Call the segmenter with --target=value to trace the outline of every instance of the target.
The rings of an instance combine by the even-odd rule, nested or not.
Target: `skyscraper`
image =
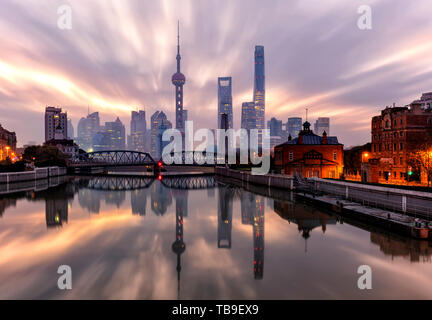
[[[287,135],[292,137],[291,138],[293,139],[297,137],[299,132],[302,130],[302,123],[303,125],[302,118],[300,117],[290,117],[292,118],[288,118],[288,123],[287,121],[286,127]]]
[[[167,119],[166,114],[162,111],[156,111],[151,117],[151,148],[150,152],[153,158],[157,159],[161,158],[164,145],[165,145],[162,140],[163,131],[167,129],[171,129],[173,124]],[[170,142],[165,142],[168,143]]]
[[[244,102],[242,103],[241,124],[241,128],[248,130],[255,129],[256,127],[256,117],[255,106],[254,102]]]
[[[254,81],[254,85],[253,100],[255,104],[256,118],[256,128],[262,133],[262,130],[265,129],[265,77],[264,54],[264,46],[255,46],[255,58]],[[262,134],[259,136],[262,137]],[[262,141],[261,139],[258,141]]]
[[[109,139],[109,149],[112,150],[124,150],[125,148],[125,127],[119,118],[118,116],[117,119],[113,122],[105,122],[105,132],[107,132]]]
[[[282,137],[282,120],[278,120],[274,117],[272,117],[271,120],[269,120],[267,124],[267,128],[270,130],[270,136],[277,136]]]
[[[141,110],[139,112],[133,111],[131,112],[130,135],[130,143],[129,147],[131,150],[145,152],[145,143],[147,126],[146,121],[146,115],[145,111]]]
[[[178,25],[178,37],[177,54],[176,58],[177,62],[177,71],[172,77],[172,82],[175,87],[176,105],[176,128],[182,131],[184,129],[183,124],[184,126],[183,115],[183,86],[185,83],[185,76],[181,73],[180,68],[180,64],[181,58],[180,54],[179,31],[179,23]]]
[[[89,114],[85,118],[83,117],[79,120],[77,130],[77,142],[80,148],[86,151],[91,151],[93,148],[93,136],[97,133],[101,131],[99,115],[98,111],[93,113]]]
[[[330,118],[326,117],[319,117],[316,121],[314,127],[314,133],[318,135],[322,136],[323,132],[325,131],[328,136],[330,133]]]
[[[73,140],[74,138],[74,128],[72,122],[71,118],[70,120],[69,118],[67,121],[67,134],[68,134],[67,138]]]
[[[218,80],[218,129],[222,128],[221,125],[221,114],[228,114],[228,129],[233,129],[233,121],[232,98],[232,77],[219,77]]]
[[[56,129],[60,128],[64,137],[68,137],[67,130],[67,112],[62,112],[61,108],[52,107],[48,106],[45,112],[45,141],[51,140],[55,138]]]

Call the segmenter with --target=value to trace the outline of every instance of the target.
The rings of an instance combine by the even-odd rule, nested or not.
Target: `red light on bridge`
[[[162,179],[162,175],[159,175],[158,178],[159,181],[163,180]]]
[[[162,161],[158,161],[158,167],[162,167],[163,165]]]

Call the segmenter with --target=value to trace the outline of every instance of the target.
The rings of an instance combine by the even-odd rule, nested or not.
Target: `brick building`
[[[410,165],[409,159],[411,154],[427,143],[432,143],[432,110],[430,100],[432,93],[427,94],[423,94],[422,98],[413,102],[408,106],[404,107],[387,107],[381,111],[381,115],[372,118],[372,134],[371,138],[372,146],[372,152],[367,164],[364,165],[363,173],[364,179],[369,182],[399,184],[406,184]],[[419,178],[424,182],[424,178],[420,171]]]
[[[306,121],[303,125],[303,129],[295,139],[288,138],[288,141],[275,147],[274,153],[275,155],[275,169],[284,174],[294,175],[299,174],[305,177],[334,178],[339,179],[343,172],[343,145],[339,143],[337,137],[328,137],[325,131],[322,136],[315,135],[310,128],[310,123]]]
[[[16,150],[16,145],[17,141],[15,132],[11,132],[5,129],[0,125],[0,161],[6,159],[6,157]]]

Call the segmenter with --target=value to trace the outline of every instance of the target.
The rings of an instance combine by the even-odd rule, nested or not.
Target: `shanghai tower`
[[[255,105],[256,117],[256,127],[259,131],[259,141],[262,142],[262,130],[265,129],[265,78],[264,55],[264,46],[255,46],[255,58],[254,81],[254,89],[253,100]]]
[[[177,62],[177,71],[172,77],[172,82],[175,87],[176,105],[176,128],[183,132],[184,128],[183,113],[183,86],[185,83],[185,76],[181,73],[180,68],[180,62],[181,58],[180,54],[179,29],[179,23],[178,26],[178,34],[177,38],[178,42],[177,47],[177,54],[176,58]]]

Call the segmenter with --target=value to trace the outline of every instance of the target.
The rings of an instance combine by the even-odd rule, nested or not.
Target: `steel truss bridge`
[[[132,190],[141,189],[149,188],[154,181],[154,178],[148,177],[116,177],[98,176],[89,180],[88,188],[96,190],[113,191]]]
[[[97,176],[89,180],[87,188],[96,190],[111,191],[136,190],[149,188],[156,179],[152,177],[119,177]],[[186,190],[193,189],[204,189],[215,188],[217,185],[216,179],[212,176],[168,176],[166,177],[162,177],[158,180],[166,187],[172,189],[182,189]]]
[[[99,151],[91,152],[80,155],[79,160],[71,163],[71,166],[111,166],[144,166],[146,165],[154,167],[156,163],[150,154],[144,152],[121,150],[116,150],[114,151]]]

